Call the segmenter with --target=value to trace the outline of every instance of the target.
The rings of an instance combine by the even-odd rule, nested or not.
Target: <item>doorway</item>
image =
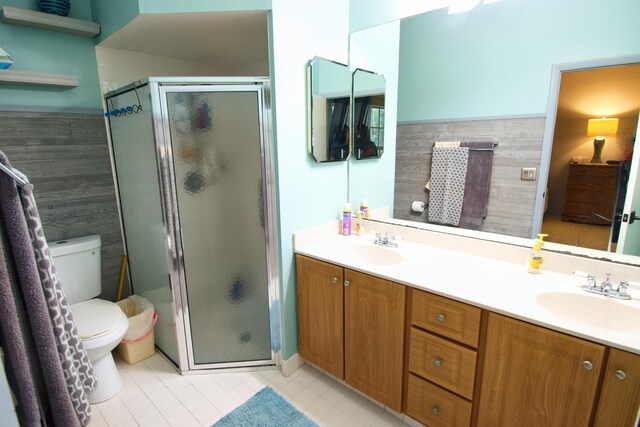
[[[638,124],[638,115],[640,108],[640,57],[624,61],[602,61],[585,64],[568,64],[564,66],[554,66],[548,116],[542,153],[541,166],[533,228],[533,236],[541,232],[549,235],[548,241],[597,250],[616,251],[628,181],[632,168],[638,169],[638,161],[631,163]],[[593,125],[616,124],[607,130],[594,130]],[[598,143],[597,154],[594,141],[597,137]]]

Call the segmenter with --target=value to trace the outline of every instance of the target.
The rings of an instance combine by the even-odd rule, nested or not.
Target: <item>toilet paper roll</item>
[[[417,212],[424,212],[425,207],[425,203],[420,201],[413,201],[412,206],[412,211]]]

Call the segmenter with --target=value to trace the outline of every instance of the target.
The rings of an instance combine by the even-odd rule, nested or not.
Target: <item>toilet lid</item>
[[[117,328],[123,320],[124,316],[122,311],[118,305],[112,302],[98,299],[92,299],[71,306],[72,313],[81,339],[89,339],[109,332]]]

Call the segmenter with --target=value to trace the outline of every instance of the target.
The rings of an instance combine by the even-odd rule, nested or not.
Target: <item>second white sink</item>
[[[599,329],[608,329],[625,334],[632,333],[637,327],[637,322],[640,317],[640,309],[618,300],[600,295],[579,294],[562,292],[543,292],[536,297],[537,303],[549,313],[566,320],[583,324]]]

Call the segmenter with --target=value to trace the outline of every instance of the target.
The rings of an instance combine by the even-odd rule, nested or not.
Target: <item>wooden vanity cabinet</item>
[[[299,343],[299,353],[303,358],[397,412],[402,412],[430,427],[502,426],[507,427],[582,427],[633,427],[640,407],[640,356],[554,331],[423,291],[296,254]]]
[[[481,309],[472,306],[411,288],[411,310],[409,328],[409,338],[405,413],[412,418],[431,427],[469,427],[472,415],[480,327]]]
[[[402,412],[403,353],[406,287],[402,285],[351,270],[345,268],[345,381],[362,392],[397,412]]]
[[[299,354],[306,360],[346,382],[381,403],[397,412],[401,412],[404,350],[405,303],[406,287],[402,285],[299,255],[296,255],[297,273]]]
[[[577,427],[589,425],[598,388],[599,379],[605,354],[604,346],[496,314],[489,313],[484,362],[477,426],[562,427]]]
[[[344,279],[343,268],[310,258],[297,255],[297,291],[299,354],[305,359],[339,379],[344,379],[344,367],[343,288]]]
[[[635,354],[611,348],[604,373],[603,385],[601,390],[597,413],[595,418],[594,427],[626,426],[631,427],[635,425],[640,407],[640,356]]]

